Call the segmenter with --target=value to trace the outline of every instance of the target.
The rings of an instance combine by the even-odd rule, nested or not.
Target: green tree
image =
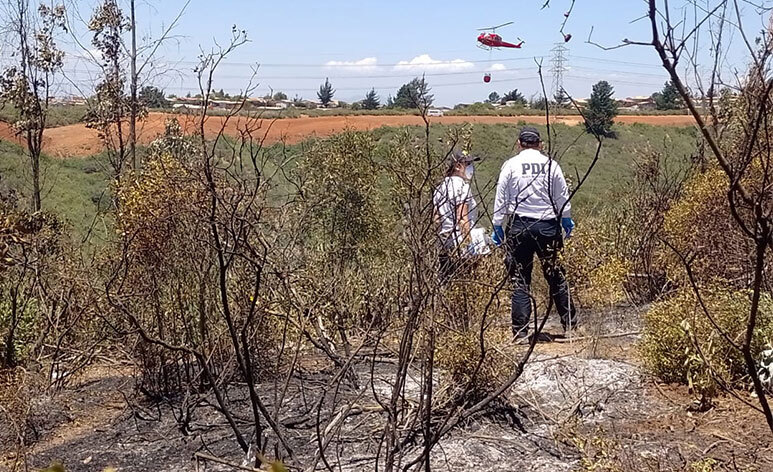
[[[131,156],[131,149],[125,138],[127,134],[124,128],[135,110],[139,116],[144,114],[144,110],[137,110],[136,105],[125,92],[125,75],[124,66],[127,60],[126,49],[121,39],[131,26],[121,8],[118,0],[104,0],[95,9],[88,26],[92,34],[92,46],[99,52],[102,77],[94,86],[95,100],[91,101],[86,118],[87,126],[97,130],[107,151],[107,158],[111,171],[111,176],[115,182],[121,181],[128,160]]]
[[[516,103],[516,105],[520,105],[522,106],[526,105],[527,101],[523,94],[518,91],[518,89],[514,89],[506,93],[501,99],[501,103],[504,104],[511,101]]]
[[[401,86],[392,102],[392,107],[412,109],[430,107],[434,100],[434,96],[429,94],[430,90],[429,86],[424,77],[420,78],[416,77],[408,83]]]
[[[330,104],[333,99],[335,91],[332,86],[332,85],[327,77],[325,82],[321,85],[317,94],[318,98],[324,107],[326,107]]]
[[[371,89],[366,95],[364,99],[361,103],[361,108],[368,110],[374,110],[380,107],[380,98],[375,91],[375,89]]]
[[[64,62],[64,52],[58,49],[55,39],[60,32],[67,31],[64,6],[54,6],[48,7],[43,4],[37,9],[40,18],[34,19],[30,11],[30,3],[26,1],[7,2],[7,23],[12,26],[6,33],[8,42],[3,44],[15,52],[9,56],[15,64],[9,63],[7,68],[0,70],[0,106],[8,103],[14,106],[18,112],[18,118],[13,122],[13,126],[20,137],[24,139],[31,166],[32,192],[32,199],[31,203],[33,212],[41,210],[41,181],[40,164],[44,131],[46,127],[52,88],[56,75],[60,72]]]
[[[140,103],[149,108],[169,108],[169,102],[166,98],[164,92],[160,89],[154,86],[145,86],[139,92],[138,96]]]
[[[273,99],[278,101],[281,100],[285,100],[288,98],[286,94],[283,92],[279,91],[274,94]]]
[[[495,91],[490,93],[486,102],[491,103],[499,103],[501,99],[500,95]]]
[[[657,92],[652,95],[652,97],[658,110],[672,110],[685,108],[678,91],[673,82],[669,81],[664,84],[664,87],[661,92]]]
[[[586,112],[586,130],[590,133],[606,136],[613,136],[612,127],[614,123],[614,119],[618,113],[618,109],[616,101],[612,98],[614,93],[613,87],[607,81],[601,81],[593,86],[593,90],[588,105]]]
[[[548,100],[541,96],[536,95],[531,98],[529,105],[530,108],[536,110],[546,110],[548,105]]]

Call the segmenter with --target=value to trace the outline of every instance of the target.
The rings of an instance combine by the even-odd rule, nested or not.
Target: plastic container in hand
[[[469,254],[476,256],[491,254],[491,249],[488,243],[488,236],[486,230],[483,228],[473,228],[470,233],[470,243],[468,249]]]

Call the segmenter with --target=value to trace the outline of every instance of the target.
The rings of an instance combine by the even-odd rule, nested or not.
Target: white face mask
[[[471,164],[470,164],[466,166],[465,171],[465,177],[467,180],[471,180],[473,176],[474,172],[474,166]]]

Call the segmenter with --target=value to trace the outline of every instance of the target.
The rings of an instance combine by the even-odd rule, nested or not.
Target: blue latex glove
[[[564,217],[566,218],[562,218],[561,223],[565,233],[565,237],[568,238],[570,237],[573,230],[575,226],[575,224],[572,218],[570,217]]]
[[[495,225],[494,227],[494,231],[491,237],[494,244],[498,247],[500,247],[503,243],[505,238],[504,231],[501,225]]]

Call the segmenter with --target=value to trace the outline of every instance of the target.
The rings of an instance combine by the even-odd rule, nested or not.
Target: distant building
[[[627,111],[651,111],[656,109],[656,104],[653,98],[649,96],[639,96],[635,97],[628,97],[617,101],[620,110]]]
[[[225,110],[232,111],[240,109],[245,110],[282,110],[292,106],[292,102],[287,100],[276,100],[269,98],[263,98],[255,97],[244,100],[237,98],[220,99],[211,97],[208,102],[208,108],[215,110]],[[170,99],[171,104],[173,109],[201,109],[204,104],[204,100],[200,97],[176,97]]]
[[[82,106],[88,104],[85,98],[77,96],[65,96],[63,97],[53,97],[50,101],[52,105],[73,106],[77,105],[78,106]]]

